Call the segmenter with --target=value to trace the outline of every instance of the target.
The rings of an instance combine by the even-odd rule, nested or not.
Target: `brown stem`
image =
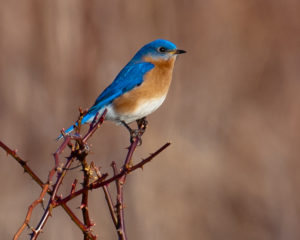
[[[116,213],[118,222],[117,229],[119,240],[127,240],[126,230],[125,227],[124,208],[124,204],[123,191],[126,179],[127,174],[126,173],[121,176],[121,177],[116,179],[115,182],[116,182],[117,196]],[[144,132],[140,132],[140,135],[133,139],[133,141],[130,146],[125,160],[122,168],[119,172],[126,172],[128,168],[129,169],[132,164],[132,156],[138,144],[141,140],[141,137]],[[118,173],[116,166],[116,165],[113,161],[112,165],[114,170],[114,175],[115,177]],[[140,125],[139,128],[140,130]]]
[[[63,151],[69,143],[71,139],[71,137],[70,136],[66,136],[64,139],[63,143],[60,146],[57,150],[53,155],[55,160],[55,167],[58,168],[59,166],[59,156]]]
[[[58,199],[57,194],[58,189],[62,182],[67,170],[70,166],[74,159],[72,155],[68,158],[67,162],[63,168],[62,167],[63,171],[58,174],[56,183],[53,190],[49,189],[49,185],[54,175],[57,170],[62,171],[59,168],[59,156],[70,142],[71,138],[70,136],[66,136],[64,141],[57,150],[54,154],[55,163],[55,167],[50,171],[47,184],[44,184],[41,180],[29,167],[26,162],[19,157],[16,153],[17,152],[12,150],[8,147],[0,140],[0,147],[4,149],[7,153],[17,160],[18,162],[23,168],[43,189],[43,195],[32,204],[29,208],[24,222],[16,234],[15,239],[17,239],[24,229],[29,222],[32,212],[35,207],[41,200],[44,196],[47,191],[51,196],[48,205],[36,229],[32,231],[31,239],[36,239],[41,231],[51,213],[53,206],[54,208],[57,204],[54,202]],[[61,203],[62,206],[74,222],[79,226],[80,226],[83,232],[86,233],[87,229],[82,227],[84,227],[76,217],[73,212],[69,209],[65,203]],[[99,120],[90,130],[84,138],[85,142],[95,131],[103,122],[106,113],[106,109]],[[96,239],[94,235],[88,234],[84,235],[88,237],[85,239]]]
[[[7,154],[11,156],[21,165],[25,172],[27,172],[31,177],[39,186],[43,188],[44,184],[42,180],[35,174],[27,164],[26,161],[22,160],[17,154],[16,151],[14,151],[11,149],[1,141],[0,142],[0,147],[5,150]]]
[[[88,152],[87,141],[100,126],[103,122],[107,111],[106,109],[98,120],[98,113],[94,118],[89,130],[84,137],[64,135],[64,141],[54,154],[55,165],[48,175],[48,180],[45,185],[21,158],[17,156],[16,151],[13,151],[0,141],[0,145],[7,153],[17,160],[27,173],[43,188],[39,198],[30,205],[25,219],[22,225],[17,232],[14,239],[18,239],[20,235],[29,223],[33,210],[43,199],[46,193],[50,194],[50,199],[42,217],[37,225],[36,229],[32,229],[31,239],[37,239],[52,212],[52,209],[61,205],[70,217],[73,222],[80,228],[84,235],[84,239],[90,239],[95,240],[96,236],[91,233],[91,229],[92,223],[89,216],[88,205],[88,191],[97,188],[102,187],[104,192],[106,201],[114,224],[118,232],[119,240],[127,240],[125,228],[124,211],[124,185],[128,174],[137,169],[142,167],[171,144],[167,143],[147,158],[134,165],[132,163],[132,157],[136,147],[142,143],[141,138],[146,129],[147,121],[144,119],[137,121],[138,127],[137,135],[131,135],[131,144],[121,169],[119,171],[113,161],[112,165],[114,172],[114,176],[106,180],[108,173],[103,174],[95,167],[98,179],[90,184],[90,179],[91,171],[86,159]],[[80,160],[82,165],[84,178],[82,189],[75,191],[77,180],[73,182],[70,194],[63,199],[57,196],[58,189],[61,185],[64,178],[72,163],[76,159]],[[82,193],[82,199],[81,206],[83,217],[83,222],[80,221],[71,209],[67,206],[67,202]],[[67,145],[71,146],[71,154],[67,159],[66,163],[61,168],[59,157]],[[115,180],[117,193],[116,205],[115,207],[108,189],[108,185]],[[52,190],[49,188],[53,177],[57,172],[57,178]],[[76,131],[80,132],[80,124],[83,114],[81,114]],[[76,142],[75,148],[71,143],[71,140]]]
[[[31,240],[35,240],[42,231],[42,230],[48,219],[51,214],[52,210],[55,205],[55,201],[57,192],[60,186],[68,168],[69,168],[72,163],[74,159],[74,158],[71,153],[71,156],[67,158],[67,160],[66,164],[65,164],[62,172],[58,174],[56,184],[55,182],[54,188],[52,192],[51,198],[50,198],[47,206],[42,217],[37,226],[33,232],[31,236]]]
[[[112,220],[115,226],[116,228],[117,226],[117,219],[114,208],[114,204],[109,190],[108,188],[108,184],[102,187],[104,192],[105,198],[106,201],[109,209]],[[94,169],[96,173],[98,178],[102,178],[103,176],[99,168],[95,166],[93,162],[92,161],[91,165]]]
[[[92,126],[92,124],[88,132],[82,139],[82,143],[86,143],[86,142],[93,134],[96,130],[100,127],[104,120],[107,112],[107,109],[105,109],[98,121]],[[96,114],[96,116],[94,118],[92,123],[94,123],[95,119],[97,118],[98,114]]]
[[[40,203],[43,201],[44,197],[47,192],[49,186],[47,183],[43,188],[41,193],[38,199],[35,200],[28,208],[28,210],[24,221],[22,225],[15,234],[13,239],[15,240],[19,239],[19,237],[25,228],[25,227],[29,225],[29,223],[32,213],[33,209]]]
[[[99,188],[109,184],[117,179],[121,178],[123,175],[128,174],[134,171],[139,168],[143,168],[144,165],[149,162],[156,156],[164,150],[170,145],[170,143],[166,143],[160,148],[155,152],[153,153],[148,157],[137,164],[130,167],[131,168],[123,169],[121,172],[114,176],[106,180],[103,180],[109,175],[106,173],[103,174],[102,177],[91,183],[86,187],[90,190],[91,190]],[[85,188],[81,188],[83,189],[78,190],[64,198],[60,200],[58,200],[57,204],[59,205],[64,202],[65,203],[78,196],[79,195],[81,195]]]
[[[88,230],[89,230],[92,225],[89,215],[88,204],[88,198],[89,190],[85,187],[89,185],[90,175],[90,169],[86,161],[86,160],[85,156],[83,160],[81,160],[82,168],[84,176],[83,187],[85,189],[82,194],[82,199],[80,209],[81,207],[84,223]],[[84,235],[84,240],[88,239],[88,238],[85,232]]]
[[[126,234],[124,217],[124,213],[123,208],[124,210],[123,199],[123,183],[121,183],[120,178],[115,180],[117,192],[117,200],[116,207],[117,223],[116,228],[119,240],[125,240],[127,239]],[[118,173],[118,170],[115,162],[112,162],[112,164],[114,175],[115,177]]]
[[[96,236],[93,235],[89,230],[76,216],[73,212],[66,204],[67,203],[62,203],[61,205],[68,214],[73,222],[79,227],[84,235],[85,237],[86,235],[87,239],[94,240],[96,240]]]
[[[45,190],[50,196],[53,193],[51,189],[49,189],[49,184],[52,178],[56,171],[56,168],[54,168],[50,171],[47,184],[44,184],[40,178],[35,174],[27,164],[26,161],[22,160],[16,153],[17,152],[12,150],[6,145],[0,141],[0,147],[2,148],[10,155],[21,165],[25,172],[27,172],[32,178],[43,190],[41,194],[39,199],[37,199],[34,203],[29,206],[27,214],[25,220],[23,224],[19,229],[14,238],[14,239],[18,239],[19,236],[24,229],[25,228],[24,226],[28,224],[30,220],[32,212],[34,208],[39,202],[39,200],[43,198],[42,196]],[[61,205],[64,207],[65,203]]]

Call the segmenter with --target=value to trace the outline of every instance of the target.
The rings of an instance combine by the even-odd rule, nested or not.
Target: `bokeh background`
[[[300,175],[299,147],[300,141],[300,2],[293,0],[255,0],[193,1],[127,0],[98,1],[62,0],[0,0],[0,120],[1,132],[0,139],[17,151],[44,180],[53,164],[52,154],[59,145],[55,140],[61,128],[69,126],[78,116],[78,107],[87,108],[142,45],[158,38],[168,39],[189,52],[177,59],[172,85],[167,100],[161,108],[149,117],[150,126],[136,155],[136,160],[146,156],[168,141],[172,142],[171,146],[142,170],[130,175],[125,189],[126,223],[129,239],[205,239],[209,240],[226,239],[266,240],[282,239],[287,240],[300,239],[300,195],[299,191]],[[10,239],[23,221],[28,207],[39,195],[40,189],[22,170],[18,164],[1,150],[0,239]],[[126,129],[106,122],[91,140],[93,153],[88,157],[107,171],[112,160],[120,164],[125,157],[128,140]],[[94,228],[100,239],[117,239],[104,199],[102,190],[92,192],[90,207],[92,217],[96,224]],[[39,239],[82,239],[82,235],[61,209],[57,207]],[[36,225],[42,210],[37,208],[32,219],[32,226]],[[70,205],[75,208],[79,206],[79,201],[75,201]],[[71,186],[67,183],[61,188],[69,190]],[[25,233],[21,239],[29,239]],[[82,214],[77,208],[75,213]]]

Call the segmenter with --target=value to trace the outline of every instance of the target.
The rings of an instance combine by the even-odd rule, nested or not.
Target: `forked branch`
[[[127,175],[139,168],[141,168],[169,146],[170,142],[165,144],[147,158],[143,159],[137,163],[133,164],[133,155],[136,149],[142,142],[141,138],[145,131],[147,126],[147,121],[144,119],[138,121],[138,129],[133,131],[131,137],[131,143],[128,148],[128,152],[120,169],[118,169],[116,163],[112,160],[113,175],[109,177],[109,173],[101,173],[100,168],[96,166],[93,162],[89,164],[87,160],[90,148],[86,143],[96,130],[100,127],[104,120],[107,111],[105,110],[99,119],[97,114],[92,122],[88,131],[83,137],[80,136],[81,126],[81,122],[84,112],[80,110],[80,114],[76,129],[76,134],[72,135],[67,135],[62,131],[64,140],[57,150],[53,155],[54,159],[54,166],[49,172],[47,181],[45,184],[32,169],[28,166],[27,162],[23,160],[17,155],[16,151],[12,150],[2,142],[0,140],[0,146],[8,155],[12,156],[42,189],[38,198],[29,206],[25,219],[23,223],[14,236],[14,240],[17,240],[27,226],[32,230],[31,239],[37,239],[44,227],[54,208],[61,206],[75,224],[82,232],[85,240],[89,239],[96,240],[97,236],[92,231],[93,222],[91,221],[88,203],[90,190],[101,188],[103,189],[106,202],[114,225],[118,236],[119,240],[127,240],[125,228],[124,207],[124,187]],[[71,168],[72,162],[79,161],[82,168],[82,177],[83,181],[81,189],[76,190],[77,184],[77,179],[74,179],[69,194],[64,197],[58,195],[59,189],[67,173],[71,172],[72,169],[76,169],[76,167]],[[30,227],[29,224],[34,208],[39,204],[43,202],[46,194],[50,195],[49,201],[39,222],[35,228]],[[76,215],[66,204],[77,196],[81,196],[82,222]],[[70,154],[63,164],[60,159],[63,152],[68,146],[71,150]],[[109,186],[114,181],[117,193],[114,201],[112,195],[109,190]],[[54,176],[56,176],[55,182],[52,186]]]

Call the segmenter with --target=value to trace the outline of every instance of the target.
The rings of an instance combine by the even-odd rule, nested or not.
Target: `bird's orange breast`
[[[144,79],[141,85],[136,87],[132,90],[124,94],[118,98],[113,101],[113,106],[115,111],[121,114],[131,113],[135,112],[135,110],[139,108],[140,104],[144,103],[144,102],[153,100],[161,98],[167,94],[172,78],[173,69],[176,57],[172,57],[171,59],[167,60],[154,60],[147,56],[144,60],[152,63],[156,66],[146,74],[145,73]]]

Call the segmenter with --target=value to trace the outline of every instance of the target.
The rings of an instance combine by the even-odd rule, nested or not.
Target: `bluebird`
[[[101,116],[105,109],[107,109],[105,120],[115,121],[118,124],[123,124],[132,134],[132,130],[127,124],[137,121],[138,125],[140,120],[145,120],[145,117],[154,112],[164,101],[167,95],[171,82],[174,65],[177,55],[185,53],[186,51],[178,49],[175,44],[167,40],[158,39],[147,44],[140,49],[129,62],[120,72],[115,79],[99,96],[93,105],[82,118],[81,124],[91,123],[97,114]],[[65,132],[67,134],[74,130],[76,124],[68,128]],[[58,139],[62,138],[61,134]]]

